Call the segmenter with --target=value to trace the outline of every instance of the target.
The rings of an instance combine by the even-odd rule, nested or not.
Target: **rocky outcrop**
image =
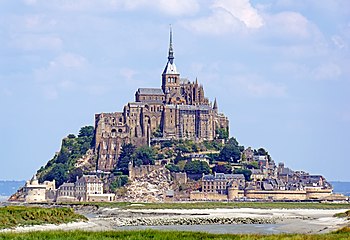
[[[115,225],[120,226],[149,226],[172,225],[198,225],[221,224],[271,224],[276,223],[276,218],[245,218],[239,217],[235,218],[215,217],[187,217],[169,218],[165,217],[157,218],[137,217],[139,218],[111,218]]]
[[[160,167],[162,168],[152,170],[147,176],[135,178],[129,183],[125,187],[126,191],[123,197],[118,199],[122,201],[143,202],[160,202],[164,201],[166,194],[168,190],[172,189],[172,182],[170,173],[165,167]]]

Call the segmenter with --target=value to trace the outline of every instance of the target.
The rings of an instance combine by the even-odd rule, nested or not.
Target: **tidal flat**
[[[51,231],[19,233],[0,233],[0,239],[7,240],[35,240],[39,239],[70,240],[74,240],[78,239],[83,240],[93,240],[97,239],[102,240],[116,239],[131,240],[149,239],[156,240],[185,239],[183,240],[205,240],[209,239],[214,240],[227,240],[231,239],[252,240],[254,239],[259,240],[278,240],[282,239],[297,240],[303,239],[310,240],[327,240],[350,239],[350,228],[344,228],[335,232],[323,234],[311,234],[307,235],[303,234],[282,234],[272,235],[250,234],[215,234],[200,232],[172,231],[159,231],[153,230],[131,231],[104,231],[100,232],[82,231]]]
[[[48,221],[41,225],[25,226],[25,224],[18,226],[1,230],[4,233],[18,232],[47,231],[74,231],[78,230],[98,232],[109,231],[151,231],[155,230],[170,231],[187,231],[207,233],[234,234],[256,233],[257,234],[326,234],[346,226],[350,223],[347,218],[335,217],[336,215],[347,211],[348,209],[306,209],[298,208],[294,209],[290,208],[218,208],[196,209],[137,209],[124,207],[120,208],[116,207],[104,207],[93,205],[75,205],[74,207],[76,214],[86,217],[87,220],[76,219],[69,223],[59,224]],[[58,209],[62,206],[46,206],[46,208]],[[143,204],[134,204],[133,206],[140,206]]]

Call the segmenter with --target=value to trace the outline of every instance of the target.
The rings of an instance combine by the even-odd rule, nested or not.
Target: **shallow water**
[[[143,230],[147,229],[164,230],[190,231],[208,232],[209,233],[223,234],[227,233],[234,234],[254,233],[259,234],[277,234],[282,232],[276,229],[283,224],[215,224],[213,225],[178,225],[156,226],[125,226],[115,228],[118,230]]]

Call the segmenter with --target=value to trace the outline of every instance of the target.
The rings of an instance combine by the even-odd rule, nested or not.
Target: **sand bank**
[[[174,221],[177,225],[182,219],[197,223],[199,221],[191,221],[195,218],[204,219],[203,224],[207,224],[209,219],[252,219],[251,223],[276,223],[275,228],[276,232],[297,233],[326,233],[337,229],[350,223],[344,219],[332,217],[335,213],[344,212],[348,209],[327,210],[317,209],[256,209],[248,208],[226,209],[188,209],[184,210],[178,209],[125,210],[106,208],[102,208],[93,213],[85,214],[90,221],[56,225],[49,224],[47,225],[18,227],[14,229],[9,229],[1,230],[0,232],[4,232],[13,231],[18,232],[52,230],[74,230],[76,229],[94,231],[117,230],[122,230],[121,226],[127,226],[131,219],[139,219],[140,225],[155,222],[159,225],[162,225],[162,220],[169,222]],[[217,224],[212,224],[210,228],[214,229]],[[234,222],[231,224],[238,224],[242,222]]]

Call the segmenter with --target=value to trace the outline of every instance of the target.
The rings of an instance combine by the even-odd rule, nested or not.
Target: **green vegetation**
[[[135,166],[146,165],[154,165],[155,153],[155,152],[151,147],[147,146],[143,146],[136,149],[134,157],[134,162]]]
[[[232,172],[235,174],[243,174],[245,178],[246,181],[250,181],[250,179],[252,172],[250,170],[246,169],[236,169]]]
[[[350,210],[347,211],[343,213],[338,213],[333,216],[335,217],[344,218],[348,218],[346,219],[350,220]]]
[[[213,169],[214,172],[219,173],[231,174],[232,173],[232,169],[231,165],[226,163],[227,164],[220,164],[222,165],[217,164]]]
[[[303,239],[310,240],[327,240],[350,239],[350,228],[343,228],[343,229],[327,234],[312,234],[308,235],[302,234],[282,234],[270,235],[248,234],[213,234],[201,232],[168,231],[145,230],[129,231],[110,231],[98,232],[76,231],[51,231],[39,232],[17,233],[0,233],[0,239],[7,240],[7,239],[22,240],[46,239],[65,240],[71,240],[82,239],[86,240],[105,239],[122,239],[135,240],[144,239],[163,240],[178,239],[195,240],[199,239],[204,240],[204,239],[219,240],[230,239],[253,240],[253,239],[260,240],[278,240],[282,239],[297,240]]]
[[[165,167],[171,172],[180,172],[180,167],[174,164],[167,164]]]
[[[117,167],[116,171],[121,171],[123,174],[128,175],[128,167],[129,163],[133,160],[133,156],[135,152],[136,147],[133,145],[129,143],[130,144],[124,144],[122,147],[120,155],[118,160]]]
[[[81,220],[87,220],[85,217],[74,213],[74,211],[70,208],[45,208],[35,207],[13,206],[8,206],[0,208],[0,229],[17,227],[18,226],[30,225],[49,224],[58,224],[71,222]]]
[[[91,205],[101,207],[108,207],[124,209],[204,209],[227,208],[231,209],[234,208],[247,208],[270,209],[350,209],[350,204],[346,203],[339,204],[337,203],[323,203],[301,202],[184,202],[162,203],[140,203],[136,204],[128,202],[92,202],[86,203],[80,202],[82,203],[67,204],[71,206],[76,205]]]
[[[60,151],[43,167],[38,170],[39,180],[41,182],[48,180],[49,181],[56,180],[56,187],[60,186],[64,182],[71,181],[75,181],[76,177],[80,177],[83,173],[81,169],[76,169],[75,165],[78,159],[82,157],[88,150],[94,146],[94,128],[91,126],[86,126],[81,128],[77,137],[73,134],[69,134],[66,138],[63,139]]]
[[[235,138],[230,138],[227,142],[223,148],[220,152],[219,157],[218,155],[218,160],[223,161],[225,161],[233,163],[237,163],[238,161],[241,157],[241,152],[243,152],[244,148],[243,146],[239,146],[239,144]]]
[[[128,166],[130,162],[133,162],[135,166],[146,165],[154,165],[154,162],[156,158],[156,152],[153,148],[146,146],[144,146],[137,148],[133,145],[129,143],[130,144],[124,144],[122,147],[121,151],[115,171],[119,171],[126,175],[128,175]]]
[[[229,136],[229,133],[228,128],[217,128],[216,130],[216,134],[218,139],[223,139],[227,140]]]
[[[122,187],[128,183],[128,175],[119,175],[115,176],[113,181],[111,182],[109,187],[111,192],[116,192],[116,190],[121,187]]]
[[[188,174],[207,174],[210,172],[210,168],[207,162],[195,160],[196,161],[190,161],[186,162],[185,166],[184,167],[184,171]]]

